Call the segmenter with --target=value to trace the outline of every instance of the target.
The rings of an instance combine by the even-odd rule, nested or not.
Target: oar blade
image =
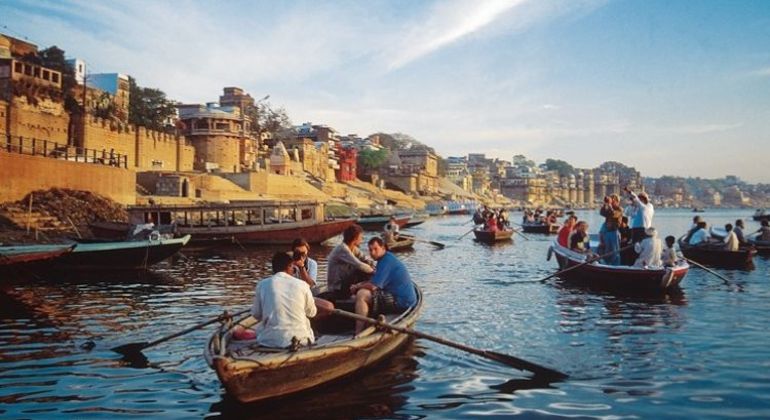
[[[133,343],[130,343],[118,346],[111,349],[114,352],[122,354],[126,356],[133,356],[139,354],[145,348],[150,344],[147,342],[137,342]]]
[[[444,244],[439,242],[431,241],[427,241],[431,244],[435,246],[439,249],[443,249],[447,246]]]
[[[529,371],[540,376],[555,380],[562,380],[568,378],[569,375],[544,366],[539,365],[513,356],[488,350],[484,352],[487,358],[497,361],[501,363],[521,370]]]

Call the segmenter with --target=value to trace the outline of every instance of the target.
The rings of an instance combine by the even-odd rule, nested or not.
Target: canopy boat
[[[229,394],[243,403],[270,399],[303,391],[359,371],[376,364],[396,352],[409,339],[409,335],[388,330],[369,327],[357,335],[353,336],[353,323],[345,320],[347,329],[341,332],[337,329],[327,328],[323,324],[337,322],[338,318],[330,317],[314,325],[314,329],[319,331],[312,346],[295,349],[262,348],[253,340],[236,341],[231,335],[236,324],[230,322],[220,326],[209,340],[204,352],[205,358]],[[411,328],[416,322],[422,309],[423,301],[421,291],[417,288],[418,301],[415,306],[400,314],[386,316],[387,322],[397,326]],[[255,323],[254,318],[248,318],[241,323]]]
[[[129,223],[97,222],[90,224],[91,229],[97,237],[125,240],[132,226],[153,223],[162,231],[170,226],[179,236],[190,235],[192,244],[226,242],[242,244],[281,245],[291,244],[296,238],[302,237],[310,243],[320,243],[340,234],[348,227],[355,223],[355,219],[325,220],[323,204],[312,201],[261,201],[185,206],[133,206],[128,208]]]
[[[584,264],[588,255],[575,252],[554,241],[549,250],[549,260],[552,253],[555,256],[561,271],[572,267],[578,267],[563,273],[564,278],[584,282],[588,284],[602,287],[624,289],[652,291],[661,291],[677,287],[689,270],[689,263],[680,259],[675,267],[645,268],[629,266],[616,266],[606,265],[599,261]]]
[[[475,229],[473,231],[477,241],[487,243],[494,243],[500,241],[510,240],[513,234],[513,230],[499,230],[492,232],[487,230],[479,229]]]
[[[551,234],[557,233],[560,228],[560,224],[554,224],[539,222],[525,222],[521,224],[523,232],[528,233]]]
[[[57,244],[55,245],[30,245],[4,246],[0,247],[0,269],[4,272],[10,272],[23,267],[28,269],[46,264],[72,251],[77,246],[73,244]]]
[[[412,215],[408,221],[404,224],[403,228],[410,228],[421,224],[425,222],[430,215],[427,213],[422,213],[420,214],[416,214]]]
[[[190,241],[190,234],[183,237],[167,239],[162,237],[154,239],[131,241],[79,243],[72,252],[64,255],[55,261],[54,267],[60,269],[91,270],[121,270],[144,269],[175,254]]]
[[[753,257],[757,252],[755,248],[751,247],[742,248],[737,251],[730,251],[725,248],[723,243],[710,243],[699,245],[691,245],[684,241],[684,236],[678,239],[680,249],[685,257],[701,264],[724,268],[749,268],[753,266]]]
[[[385,225],[389,222],[391,215],[379,214],[375,215],[360,216],[356,222],[359,225],[366,231],[382,231]],[[404,227],[412,216],[408,214],[396,214],[396,222],[400,228]]]

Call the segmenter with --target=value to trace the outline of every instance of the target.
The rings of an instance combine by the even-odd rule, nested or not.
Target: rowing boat
[[[415,242],[414,238],[408,237],[401,235],[399,235],[398,239],[395,241],[387,243],[388,250],[392,252],[399,252],[408,250],[412,249]]]
[[[685,257],[701,264],[717,267],[726,268],[749,268],[753,267],[753,257],[757,252],[755,248],[751,247],[741,248],[737,251],[726,250],[723,243],[696,245],[691,245],[684,241],[682,236],[678,241],[680,249]]]
[[[544,234],[554,234],[558,232],[560,225],[558,224],[554,224],[535,222],[525,222],[521,224],[522,229],[525,233]]]
[[[585,264],[588,255],[574,252],[554,241],[549,250],[549,258],[551,252],[555,255],[560,270],[574,268],[561,274],[568,279],[583,282],[592,286],[632,290],[661,291],[678,287],[678,286],[689,270],[689,264],[683,260],[678,261],[676,266],[667,268],[661,267],[647,268],[628,266],[616,266],[606,265],[598,261]]]
[[[473,231],[477,241],[490,244],[495,242],[511,240],[513,234],[513,230],[498,230],[493,232],[486,230],[476,229]]]
[[[295,349],[261,348],[253,339],[240,341],[233,338],[233,328],[240,323],[229,322],[220,326],[208,341],[204,354],[209,365],[215,372],[228,393],[240,402],[250,402],[270,399],[304,391],[351,374],[372,366],[398,351],[410,336],[403,333],[369,327],[354,337],[352,321],[347,330],[342,333],[331,331],[326,334],[322,322],[313,326],[318,332],[314,345]],[[421,291],[416,286],[418,299],[415,306],[400,314],[386,316],[387,322],[397,326],[411,328],[417,320],[421,312],[423,301]],[[240,325],[256,322],[252,317],[241,321]],[[335,322],[337,318],[329,318],[325,321]]]

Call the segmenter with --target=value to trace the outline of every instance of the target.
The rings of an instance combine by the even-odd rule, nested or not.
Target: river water
[[[205,417],[274,418],[390,418],[565,417],[770,418],[770,260],[757,256],[753,271],[719,270],[730,282],[693,267],[678,292],[656,296],[624,295],[591,290],[555,279],[542,283],[531,282],[556,271],[556,262],[544,260],[551,237],[534,235],[491,246],[475,243],[471,235],[455,240],[469,230],[468,217],[437,217],[411,230],[419,237],[448,244],[443,251],[425,243],[401,256],[425,294],[425,310],[416,328],[479,348],[503,352],[569,373],[571,378],[559,383],[541,383],[522,372],[424,340],[412,341],[402,353],[370,371],[299,396],[274,403],[241,405],[228,397],[201,355],[211,328],[194,332],[145,350],[146,362],[127,361],[108,349],[127,342],[151,341],[218,315],[223,309],[240,310],[249,306],[255,281],[267,275],[272,248],[184,250],[181,257],[157,265],[151,272],[17,280],[0,282],[0,418],[108,417],[195,418]],[[654,221],[663,235],[684,233],[693,215],[689,212],[659,210]],[[718,225],[748,215],[746,211],[711,211],[701,215]],[[331,245],[310,250],[323,270]],[[579,212],[596,230],[600,218],[593,213]],[[754,221],[746,221],[749,229],[759,227]]]

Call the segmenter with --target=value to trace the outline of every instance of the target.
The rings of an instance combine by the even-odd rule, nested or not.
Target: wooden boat
[[[399,252],[413,249],[413,246],[416,241],[412,238],[399,235],[398,241],[387,243],[388,250],[392,252]]]
[[[759,222],[765,220],[766,220],[770,221],[770,213],[766,212],[766,210],[764,209],[758,209],[754,214],[752,217],[754,221],[758,221]]]
[[[219,327],[209,340],[204,352],[206,359],[229,394],[243,403],[270,399],[303,391],[359,371],[376,364],[393,354],[409,339],[409,335],[369,327],[354,337],[352,321],[348,329],[340,333],[325,333],[324,325],[316,324],[313,328],[320,331],[316,336],[316,341],[311,347],[301,347],[296,350],[259,347],[254,341],[237,341],[232,338],[233,323],[228,323]],[[417,286],[418,303],[404,313],[386,316],[387,322],[402,327],[413,327],[422,311],[423,297]],[[332,317],[323,322],[333,322],[340,319]],[[255,322],[251,317],[246,321]]]
[[[494,232],[487,231],[487,230],[476,229],[473,231],[477,241],[487,243],[494,243],[496,242],[510,240],[513,234],[513,230],[498,230]]]
[[[701,264],[717,267],[728,268],[749,268],[753,266],[753,257],[757,251],[753,247],[743,248],[737,251],[729,251],[724,248],[724,244],[720,243],[714,244],[707,244],[695,246],[689,244],[684,241],[682,236],[678,241],[680,249],[685,257]]]
[[[557,224],[553,224],[536,222],[525,222],[521,224],[523,232],[527,233],[546,234],[556,234],[562,225]]]
[[[291,244],[296,238],[302,237],[310,243],[320,243],[340,234],[348,227],[355,223],[355,219],[326,220],[324,216],[324,207],[321,203],[309,201],[294,202],[263,201],[265,202],[244,202],[224,204],[185,206],[133,206],[128,208],[129,223],[99,222],[89,224],[95,236],[103,238],[125,239],[132,226],[148,223],[153,223],[162,230],[171,226],[179,236],[190,235],[192,244],[226,242],[242,244],[279,245]]]
[[[599,261],[586,264],[561,274],[565,279],[584,282],[593,286],[632,290],[661,291],[678,287],[689,270],[689,264],[684,260],[680,260],[675,267],[665,268],[644,268],[629,266],[612,266],[603,264]],[[586,254],[574,252],[554,241],[549,250],[549,260],[552,253],[556,256],[560,271],[586,262]]]
[[[72,252],[76,245],[72,244],[57,244],[53,245],[30,245],[4,246],[0,247],[0,272],[10,274],[21,269],[26,270],[43,268],[54,260],[68,253]]]
[[[753,246],[756,250],[757,254],[764,256],[770,256],[770,241],[764,241],[758,240],[755,235],[754,237],[748,237],[747,242]]]
[[[359,225],[366,231],[382,231],[385,225],[389,222],[391,215],[386,215],[380,214],[378,215],[372,215],[360,216],[356,222]],[[405,214],[396,215],[396,222],[402,229],[410,219],[412,215]]]
[[[121,270],[144,269],[175,254],[190,241],[190,234],[180,238],[165,239],[165,238],[134,241],[103,242],[85,243],[78,244],[72,252],[64,255],[54,262],[54,267],[58,269],[91,270]]]

